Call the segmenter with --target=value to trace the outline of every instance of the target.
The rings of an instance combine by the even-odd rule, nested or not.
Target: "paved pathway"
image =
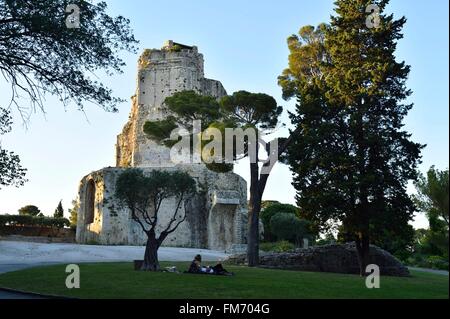
[[[0,241],[0,264],[68,263],[86,262],[125,261],[130,261],[143,258],[145,247],[141,246],[109,246],[85,245],[58,243],[41,243],[6,241]],[[160,261],[189,261],[193,259],[196,254],[201,254],[204,261],[217,261],[229,256],[222,251],[217,251],[204,249],[186,248],[161,247],[158,252]]]
[[[48,298],[44,298],[34,295],[27,294],[23,293],[19,293],[8,291],[7,291],[0,289],[0,299],[46,299]]]
[[[407,268],[410,270],[419,271],[431,273],[440,275],[444,275],[449,276],[449,272],[444,270],[440,270],[424,268],[410,267]]]

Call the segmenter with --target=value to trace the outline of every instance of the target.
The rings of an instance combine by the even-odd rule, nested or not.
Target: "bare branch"
[[[177,219],[176,217],[180,208],[181,204],[181,203],[183,200],[184,194],[181,194],[180,197],[179,201],[178,201],[176,209],[168,225],[164,231],[162,232],[169,233],[173,232],[180,223],[178,223],[176,227],[171,230],[170,229],[172,225]]]

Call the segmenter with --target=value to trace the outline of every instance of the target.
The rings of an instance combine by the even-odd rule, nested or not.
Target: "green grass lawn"
[[[49,266],[18,271],[0,275],[0,287],[4,287],[39,293],[84,298],[276,298],[422,298],[448,298],[449,285],[447,276],[418,272],[412,272],[412,277],[407,278],[381,277],[381,289],[366,289],[365,280],[355,275],[349,275],[246,268],[248,267],[226,266],[229,271],[233,271],[236,275],[232,277],[168,273],[157,273],[134,271],[132,263],[98,263],[96,264],[80,264],[81,289],[66,289],[65,284],[66,274],[64,265]],[[163,262],[162,267],[176,265],[180,271],[188,268],[188,263],[169,263]]]

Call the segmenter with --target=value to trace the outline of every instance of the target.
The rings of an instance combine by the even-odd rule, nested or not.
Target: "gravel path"
[[[51,244],[13,241],[0,241],[0,264],[24,264],[47,263],[103,262],[124,261],[131,261],[135,259],[143,259],[145,247],[141,246],[105,246],[52,243]],[[191,261],[196,254],[201,254],[204,261],[217,261],[229,256],[222,251],[218,251],[202,249],[186,248],[161,247],[158,252],[160,261]]]

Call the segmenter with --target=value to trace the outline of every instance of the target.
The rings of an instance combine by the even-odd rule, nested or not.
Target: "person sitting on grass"
[[[205,267],[201,265],[202,258],[199,254],[194,257],[194,259],[189,268],[188,273],[204,274],[225,275],[233,275],[233,273],[231,273],[224,269],[221,263],[219,262],[216,266],[212,267],[208,266]]]

